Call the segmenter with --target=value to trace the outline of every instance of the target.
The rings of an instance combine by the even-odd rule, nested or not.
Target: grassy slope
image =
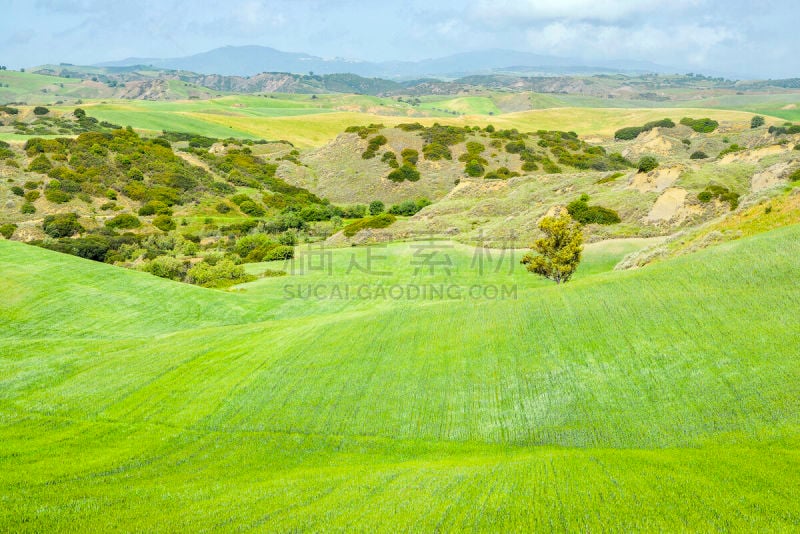
[[[207,291],[0,240],[0,309],[8,325],[0,334],[0,521],[3,530],[160,530],[250,527],[271,530],[351,529],[369,524],[380,530],[606,530],[791,530],[799,527],[800,368],[796,349],[800,335],[790,319],[800,311],[800,287],[794,284],[800,227],[794,226],[634,271],[580,276],[569,287],[551,287],[523,273],[478,275],[470,270],[471,250],[460,246],[450,250],[459,284],[513,281],[519,284],[518,301],[284,301],[282,286],[297,279],[263,279],[234,294]],[[413,248],[397,244],[378,251],[395,273],[389,278],[345,274],[351,250],[334,251],[334,276],[306,275],[302,282],[405,282],[413,278]],[[587,262],[587,273],[600,270],[610,252],[601,250]]]

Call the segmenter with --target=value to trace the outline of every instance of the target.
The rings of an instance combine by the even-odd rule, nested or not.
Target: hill
[[[414,249],[401,245],[382,250],[397,279],[465,285],[517,282],[519,298],[481,302],[370,298],[346,300],[286,299],[284,279],[262,280],[234,294],[200,289],[0,240],[0,262],[3,317],[12,319],[0,334],[0,444],[0,486],[5,503],[0,512],[0,525],[6,530],[143,530],[248,527],[281,530],[370,527],[379,530],[590,530],[606,528],[657,530],[792,530],[800,521],[796,485],[800,472],[796,454],[799,419],[798,331],[782,318],[797,315],[800,296],[794,280],[800,230],[794,226],[633,272],[589,274],[562,288],[544,287],[524,273],[480,276],[470,269],[472,249],[450,249],[454,275],[413,276]],[[350,249],[335,256],[336,283],[378,284],[381,276],[346,273]],[[299,284],[332,282],[323,272],[298,277]]]

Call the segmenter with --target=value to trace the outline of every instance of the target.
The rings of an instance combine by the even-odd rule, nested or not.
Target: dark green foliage
[[[41,195],[40,191],[36,190],[30,190],[30,191],[25,192],[24,197],[27,202],[34,202],[39,199]]]
[[[396,219],[392,214],[386,213],[382,213],[375,216],[368,217],[352,223],[346,226],[343,231],[345,236],[351,237],[360,231],[366,229],[375,229],[386,228],[396,221]]]
[[[25,202],[21,207],[20,210],[22,214],[32,214],[36,212],[36,209],[34,205],[29,202]]]
[[[750,125],[751,129],[754,129],[762,126],[765,124],[765,120],[763,116],[760,116],[756,115],[751,118],[751,122]]]
[[[152,224],[157,228],[165,232],[168,232],[176,228],[176,224],[170,216],[166,215],[158,215],[153,219]]]
[[[370,159],[374,158],[377,152],[381,146],[385,145],[388,141],[386,137],[382,135],[377,135],[369,140],[367,148],[362,154],[362,159]]]
[[[562,172],[562,169],[548,158],[545,158],[542,163],[544,172],[551,174],[557,174]]]
[[[260,217],[264,216],[266,212],[263,207],[251,200],[247,200],[238,205],[240,210],[244,213],[250,216],[256,217]]]
[[[519,176],[519,173],[510,171],[507,167],[502,167],[490,172],[485,175],[485,179],[503,179],[503,180]]]
[[[379,200],[375,200],[370,203],[369,208],[369,213],[373,216],[381,214],[385,211],[385,204]]]
[[[680,123],[691,128],[698,133],[710,133],[714,131],[718,128],[719,124],[718,122],[709,118],[694,119],[687,117],[681,119]]]
[[[189,141],[189,146],[195,148],[210,148],[214,143],[218,141],[217,139],[201,136],[194,136]]]
[[[45,190],[45,197],[49,202],[58,204],[67,203],[74,197],[69,193],[62,191],[60,187],[60,183],[56,180],[50,182]]]
[[[792,173],[790,173],[788,177],[789,181],[794,182],[800,181],[800,168],[797,168],[799,169],[795,169]]]
[[[142,216],[161,215],[172,215],[172,210],[163,202],[154,200],[148,202],[141,207],[138,211],[138,215]]]
[[[86,230],[79,224],[77,214],[73,213],[46,215],[43,221],[43,231],[49,236],[54,238],[69,237]]]
[[[342,217],[351,219],[356,218],[362,218],[367,215],[368,207],[364,205],[353,205],[342,209],[337,213],[335,213],[336,210],[328,209],[328,216],[316,220],[325,220],[329,219],[332,215],[337,214]],[[302,211],[301,214],[302,217]]]
[[[23,188],[15,185],[10,188],[10,191],[15,195],[20,197],[24,196],[25,192]]]
[[[643,156],[639,161],[637,167],[639,173],[646,173],[651,171],[658,167],[659,163],[657,159],[653,156]]]
[[[31,162],[28,168],[28,170],[32,172],[45,173],[52,169],[52,165],[48,158],[43,154],[41,154],[34,158]]]
[[[710,202],[714,197],[724,202],[728,202],[731,210],[738,208],[740,195],[735,192],[730,190],[726,187],[713,184],[707,186],[705,190],[698,194],[698,200],[703,203]]]
[[[4,105],[0,106],[0,113],[5,113],[11,115],[17,115],[19,111],[17,108],[10,107],[10,106],[9,106]]]
[[[247,275],[244,269],[241,265],[237,265],[228,259],[224,259],[213,265],[204,261],[197,264],[188,271],[186,277],[187,282],[211,288],[222,288],[241,283],[254,280],[255,276]]]
[[[514,154],[518,154],[526,149],[526,145],[524,141],[514,141],[506,144],[505,148],[506,152]]]
[[[478,160],[472,159],[465,167],[465,174],[472,177],[479,177],[483,175],[485,171],[485,169]]]
[[[394,127],[406,131],[416,131],[423,130],[426,128],[421,124],[417,122],[415,123],[402,123]]]
[[[41,106],[38,106],[34,107],[33,112],[36,115],[45,115],[49,113],[49,109],[45,107]]]
[[[86,111],[80,108],[76,108],[73,112],[73,114],[76,118],[81,119],[86,117]]]
[[[398,168],[399,164],[395,153],[390,151],[386,151],[380,160],[388,165],[392,168]]]
[[[415,182],[420,179],[420,173],[416,168],[406,163],[394,170],[386,177],[390,180],[394,182],[410,181]]]
[[[10,239],[13,235],[17,228],[17,225],[12,223],[8,223],[6,224],[0,225],[0,234],[6,239]]]
[[[141,227],[141,222],[137,217],[131,214],[120,214],[106,221],[105,226],[115,229],[131,229]]]
[[[401,155],[403,162],[415,166],[418,162],[419,156],[419,152],[416,150],[408,148],[402,150]]]
[[[642,127],[626,127],[616,131],[614,135],[615,139],[622,140],[631,140],[636,138],[643,131]]]
[[[384,128],[384,124],[371,124],[368,126],[351,126],[345,129],[345,133],[355,133],[364,140],[371,134],[377,133],[379,130]]]
[[[232,209],[229,205],[223,202],[219,202],[215,207],[216,211],[222,214],[224,214],[228,213],[233,210]]]
[[[599,206],[592,206],[588,205],[589,196],[584,195],[580,198],[572,202],[567,206],[567,210],[571,217],[582,224],[598,224],[607,225],[619,223],[621,220],[617,212],[613,210]]]
[[[708,156],[705,152],[701,151],[695,151],[690,155],[690,159],[696,160],[697,159],[704,159],[708,158]]]
[[[157,256],[145,265],[142,270],[155,276],[176,281],[183,281],[188,269],[185,263],[173,257],[164,255],[165,256]]]
[[[423,154],[427,160],[435,161],[444,159],[447,160],[452,160],[452,154],[450,150],[447,146],[435,142],[427,144],[423,147]]]
[[[416,201],[409,200],[398,204],[392,205],[388,212],[388,213],[394,215],[411,216],[432,203],[428,200],[423,198]]]

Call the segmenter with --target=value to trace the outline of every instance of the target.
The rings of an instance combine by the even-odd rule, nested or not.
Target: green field
[[[197,531],[210,529],[285,531],[795,531],[800,529],[800,335],[795,319],[800,311],[800,287],[796,282],[800,226],[791,226],[629,272],[609,271],[620,257],[643,243],[593,244],[574,282],[558,288],[519,269],[476,272],[474,249],[439,241],[437,250],[448,257],[450,272],[414,273],[419,242],[332,251],[332,271],[258,280],[230,292],[208,290],[0,240],[0,319],[0,531]],[[516,299],[287,298],[286,285],[366,285],[411,283],[485,287],[517,284]],[[369,253],[386,258],[373,267],[391,272],[386,276],[347,271],[353,256],[363,266]]]

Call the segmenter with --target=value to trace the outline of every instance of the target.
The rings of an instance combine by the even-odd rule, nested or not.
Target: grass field
[[[114,101],[103,103],[87,103],[83,106],[91,116],[125,126],[130,125],[137,129],[155,131],[167,130],[188,132],[215,137],[263,138],[270,140],[286,139],[301,147],[319,147],[332,140],[349,126],[373,123],[382,123],[388,126],[414,121],[429,125],[438,122],[443,124],[484,126],[490,124],[504,128],[516,128],[522,131],[535,131],[539,129],[573,131],[586,135],[612,136],[614,131],[624,126],[636,125],[666,117],[673,118],[676,122],[685,116],[710,116],[718,120],[747,123],[752,115],[748,112],[686,108],[621,109],[617,108],[551,108],[509,113],[492,116],[483,114],[437,117],[413,117],[354,111],[336,111],[326,108],[317,108],[307,100],[273,99],[258,97],[224,97],[219,100],[168,102],[130,101]],[[58,108],[61,112],[72,112],[72,107]]]
[[[332,271],[258,280],[229,293],[201,289],[0,240],[0,318],[0,531],[347,530],[402,531],[796,531],[800,526],[800,368],[798,364],[800,288],[796,283],[799,226],[791,226],[630,272],[608,271],[620,256],[641,244],[624,242],[590,249],[581,272],[569,286],[554,287],[520,270],[477,273],[473,248],[439,242],[437,250],[449,258],[451,272],[414,273],[420,249],[401,243],[375,249],[340,249],[326,256]],[[286,286],[368,285],[374,293],[378,284],[517,285],[516,299],[288,298]],[[353,255],[362,267],[370,254],[386,257],[374,267],[390,275],[346,273]],[[313,258],[314,252],[304,251],[297,263]]]

